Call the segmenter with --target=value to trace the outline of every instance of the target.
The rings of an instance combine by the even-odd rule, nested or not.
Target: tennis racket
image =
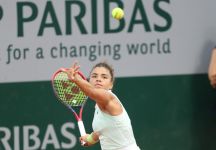
[[[65,105],[68,109],[72,111],[77,121],[81,137],[82,136],[86,135],[86,133],[82,119],[82,117],[83,109],[87,99],[87,97],[76,84],[69,79],[67,73],[63,72],[68,69],[65,68],[61,68],[55,72],[52,77],[52,86],[55,94],[58,100]],[[80,75],[85,81],[86,79],[82,73],[80,72],[77,73]],[[83,145],[86,143],[82,143]]]

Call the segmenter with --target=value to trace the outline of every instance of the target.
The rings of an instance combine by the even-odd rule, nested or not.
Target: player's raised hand
[[[80,67],[76,61],[74,64],[73,62],[73,65],[69,68],[66,70],[64,71],[67,73],[68,77],[71,81],[76,81],[79,76],[76,76],[79,71]]]

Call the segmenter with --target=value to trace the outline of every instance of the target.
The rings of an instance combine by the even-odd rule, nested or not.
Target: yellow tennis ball
[[[114,8],[112,11],[112,17],[118,20],[122,19],[124,16],[124,12],[121,8],[117,7],[118,8]]]

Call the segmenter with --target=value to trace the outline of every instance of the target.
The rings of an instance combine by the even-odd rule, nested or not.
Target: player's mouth
[[[102,87],[102,85],[97,83],[96,85],[95,83],[95,87],[100,88]]]

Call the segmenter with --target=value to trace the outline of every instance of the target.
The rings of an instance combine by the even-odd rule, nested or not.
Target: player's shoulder
[[[112,92],[112,90],[108,90],[109,93],[114,96],[117,97],[115,93]]]

